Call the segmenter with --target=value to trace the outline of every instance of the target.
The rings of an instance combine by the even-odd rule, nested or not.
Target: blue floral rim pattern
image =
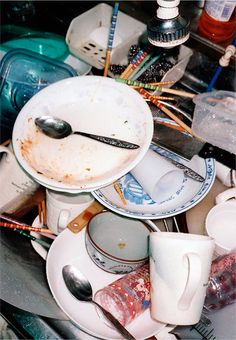
[[[162,206],[156,204],[142,188],[132,175],[128,173],[117,181],[128,205],[119,205],[113,201],[113,195],[107,195],[103,187],[93,192],[92,193],[94,197],[107,208],[117,213],[128,217],[142,219],[162,219],[177,215],[190,209],[200,202],[207,194],[213,185],[215,178],[215,162],[213,158],[203,159],[201,157],[201,161],[204,168],[205,176],[204,174],[205,181],[198,184],[197,192],[193,192],[193,196],[188,198],[184,203],[180,199],[180,204],[177,203],[186,188],[187,184],[189,188],[189,181],[193,181],[185,176],[181,188],[167,200],[162,202],[163,206],[163,209],[159,208]],[[182,163],[188,165],[186,159],[176,154],[157,145],[151,144],[150,148],[157,153]],[[152,210],[152,206],[154,211],[142,211],[142,207],[148,207]],[[137,206],[137,212],[129,208],[130,205]],[[168,209],[168,204],[172,201],[172,207]],[[176,207],[174,203],[174,202],[176,202]]]

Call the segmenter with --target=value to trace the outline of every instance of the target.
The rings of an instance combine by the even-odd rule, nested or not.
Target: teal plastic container
[[[5,128],[9,129],[12,128],[17,115],[28,100],[35,94],[49,85],[63,79],[77,76],[77,72],[70,66],[58,60],[53,59],[25,49],[13,49],[6,53],[2,59],[0,65],[0,91],[1,113],[0,112],[1,129]]]

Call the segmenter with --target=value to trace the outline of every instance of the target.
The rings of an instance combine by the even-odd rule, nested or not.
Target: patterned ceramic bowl
[[[108,211],[103,211],[92,218],[88,224],[85,238],[86,246],[89,255],[93,262],[102,269],[108,272],[118,274],[128,273],[145,264],[148,260],[148,238],[150,231],[146,225],[143,222],[129,218],[123,217]]]

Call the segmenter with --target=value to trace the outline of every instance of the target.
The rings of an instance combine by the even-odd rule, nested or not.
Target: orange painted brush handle
[[[46,228],[34,227],[29,226],[25,225],[26,226],[22,225],[14,224],[12,223],[0,222],[0,227],[3,227],[13,229],[17,229],[27,231],[31,231],[43,233],[51,233],[52,235],[52,231]]]

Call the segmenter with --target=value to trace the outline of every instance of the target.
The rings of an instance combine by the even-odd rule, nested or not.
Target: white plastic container
[[[186,68],[191,57],[193,53],[192,49],[191,49],[184,45],[181,45],[179,49],[179,53],[177,62],[172,68],[168,70],[162,78],[161,81],[173,81],[173,83],[168,85],[165,85],[165,87],[170,87],[180,80],[184,74]],[[159,91],[154,91],[153,94],[157,95],[162,92]]]
[[[105,3],[101,3],[75,18],[71,22],[66,35],[66,42],[71,53],[98,69],[103,69],[106,56],[106,52],[113,8]],[[120,11],[118,13],[116,27],[111,55],[111,63],[116,64],[120,64],[127,61],[127,56],[131,45],[137,44],[139,37],[146,31],[146,25]]]

